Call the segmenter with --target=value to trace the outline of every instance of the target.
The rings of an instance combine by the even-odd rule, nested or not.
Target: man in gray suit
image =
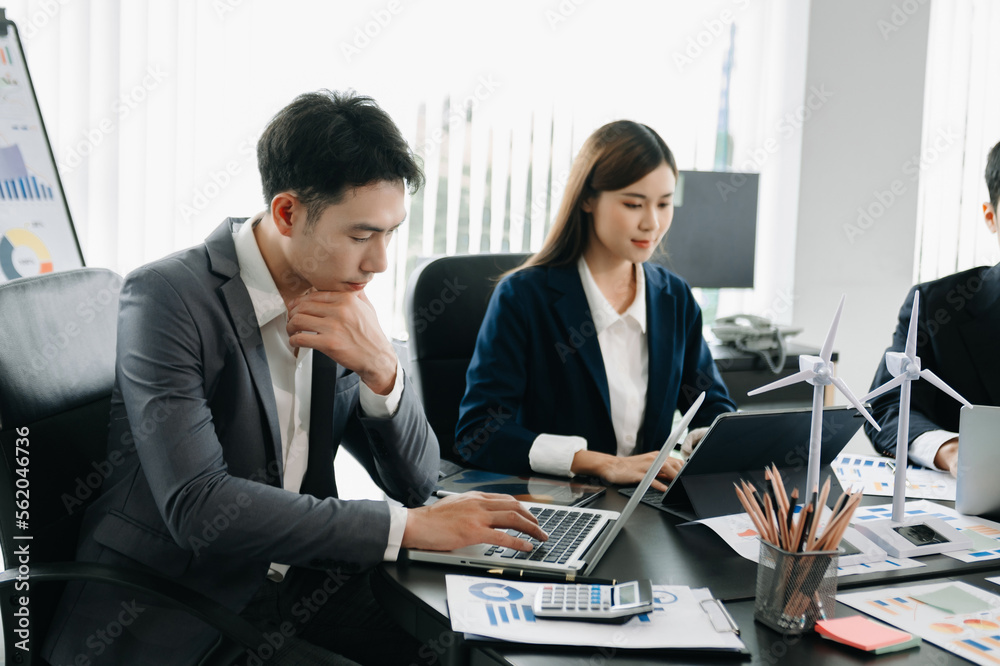
[[[246,663],[410,663],[418,645],[394,626],[373,602],[365,572],[380,561],[396,559],[400,546],[446,550],[483,541],[528,550],[528,544],[494,528],[514,528],[545,538],[531,515],[509,496],[485,495],[451,498],[423,507],[437,479],[439,445],[363,290],[368,282],[387,267],[386,245],[405,217],[404,188],[417,189],[424,178],[394,123],[371,99],[325,91],[301,96],[273,118],[258,143],[258,158],[267,209],[249,220],[227,219],[204,243],[138,269],[126,278],[120,300],[116,380],[112,400],[109,456],[122,457],[84,518],[77,559],[157,571],[238,611],[265,630],[268,641],[246,655]],[[46,639],[44,655],[53,664],[192,664],[213,645],[218,635],[203,623],[140,594],[105,585],[70,584]],[[341,443],[359,460],[388,495],[407,505],[338,500],[332,462]]]

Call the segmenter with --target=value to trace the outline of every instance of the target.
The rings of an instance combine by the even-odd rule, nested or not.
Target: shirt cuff
[[[933,463],[940,447],[950,440],[958,437],[957,433],[941,430],[936,430],[923,433],[913,440],[909,447],[908,454],[908,459],[928,468],[943,471]]]
[[[402,541],[408,515],[407,508],[389,503],[390,519],[390,523],[387,546],[383,556],[383,561],[387,561],[391,562],[397,560]]]
[[[587,442],[583,437],[575,436],[565,436],[550,434],[541,434],[536,437],[529,451],[529,463],[532,470],[537,473],[568,477],[576,476],[571,470],[573,459],[576,452],[587,448]]]
[[[377,394],[362,381],[359,392],[360,407],[365,416],[373,418],[390,418],[395,415],[399,407],[403,390],[404,379],[402,367],[398,359],[397,360],[395,383],[390,393],[384,396]]]

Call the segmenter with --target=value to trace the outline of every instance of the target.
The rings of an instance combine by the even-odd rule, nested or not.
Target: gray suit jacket
[[[332,461],[341,442],[390,496],[410,506],[422,504],[436,483],[439,458],[438,444],[407,378],[398,412],[390,419],[367,418],[359,412],[359,377],[318,352],[314,352],[311,425],[308,467],[301,494],[283,490],[281,443],[274,396],[262,340],[250,298],[240,276],[232,234],[242,221],[229,218],[201,245],[142,267],[127,277],[121,293],[118,330],[116,379],[112,400],[108,456],[111,471],[104,483],[102,496],[86,510],[77,559],[154,570],[240,611],[264,581],[271,561],[328,571],[337,577],[373,566],[382,559],[387,543],[389,512],[385,501],[338,501]],[[136,593],[103,585],[73,584],[68,586],[42,653],[53,664],[73,663],[81,653],[97,664],[192,664],[218,637],[203,623]]]

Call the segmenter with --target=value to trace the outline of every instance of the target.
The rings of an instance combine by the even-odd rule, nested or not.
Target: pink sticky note
[[[842,643],[864,650],[868,651],[906,641],[912,638],[911,634],[901,631],[859,615],[816,621],[816,630],[822,635]]]

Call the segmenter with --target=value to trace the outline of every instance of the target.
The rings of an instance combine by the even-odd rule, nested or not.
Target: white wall
[[[812,97],[816,111],[803,126],[796,246],[793,323],[806,329],[800,341],[821,345],[842,293],[848,295],[835,346],[840,355],[838,373],[859,397],[866,393],[884,349],[890,342],[899,307],[913,280],[918,188],[906,165],[920,154],[929,14],[928,0],[812,0],[810,12],[805,90],[807,107]],[[862,433],[848,447],[860,451],[868,444]],[[860,218],[859,208],[868,210],[872,218]],[[847,404],[839,395],[836,404]]]

